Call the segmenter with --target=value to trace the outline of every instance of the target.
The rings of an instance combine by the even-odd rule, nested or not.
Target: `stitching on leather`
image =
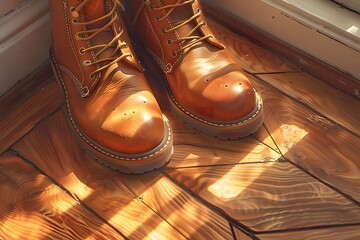
[[[73,43],[74,41],[71,34],[71,29],[69,27],[69,23],[68,18],[69,20],[69,15],[67,13],[67,5],[66,1],[63,1],[64,10],[66,26],[66,29],[69,40],[69,43],[73,52],[73,54],[75,57],[76,61],[81,73],[82,77],[82,82],[80,83],[84,84],[85,80],[85,77],[83,72],[79,61],[77,56],[75,47]]]
[[[89,91],[85,92],[83,90],[84,88],[82,84],[71,71],[64,66],[59,64],[59,69],[69,76],[72,80],[75,86],[79,92],[82,97],[83,97],[87,96],[88,92]]]
[[[96,73],[96,78],[93,80],[91,85],[89,89],[91,91],[100,79],[101,77],[101,73],[97,74]],[[98,60],[97,59],[94,53],[94,51],[91,51],[90,53],[92,56],[94,61]],[[88,47],[88,48],[92,46],[91,41],[89,40],[87,40],[86,43]],[[86,20],[84,18],[81,14],[80,16],[83,22]],[[83,25],[82,27],[85,32],[86,28],[85,25],[84,27]],[[96,66],[99,67],[99,65]]]
[[[148,53],[153,57],[153,59],[156,63],[162,70],[163,71],[167,73],[169,73],[167,69],[167,67],[163,61],[154,53],[149,49],[147,49],[145,50],[149,52]]]
[[[174,63],[174,64],[169,63],[174,67],[171,69],[167,69],[166,73],[168,73],[172,72],[173,69],[177,64],[179,62],[183,55],[183,52],[180,52],[179,56]],[[167,20],[167,21],[171,27],[172,29],[173,27],[173,26],[171,22],[169,15],[166,20]],[[177,31],[174,31],[174,32],[178,39],[180,38],[180,36]],[[163,6],[159,0],[157,0],[157,1],[159,5],[159,6]],[[163,10],[164,15],[166,14],[165,10]],[[166,63],[165,65],[167,65]],[[181,46],[181,43],[180,44]]]
[[[68,96],[65,84],[62,77],[60,70],[56,62],[55,56],[54,55],[52,51],[51,52],[51,57],[55,68],[63,89],[64,91],[65,99],[66,103],[66,107],[70,121],[71,121],[72,125],[78,134],[86,143],[99,152],[108,156],[116,159],[129,161],[144,160],[152,157],[158,154],[164,150],[169,145],[171,137],[171,129],[169,124],[168,121],[164,121],[167,127],[169,134],[168,138],[165,143],[164,146],[155,152],[149,155],[139,158],[126,158],[117,156],[111,153],[109,153],[103,150],[96,146],[92,143],[86,138],[85,138],[81,132],[77,127],[74,120],[73,120],[69,104]]]
[[[149,18],[148,13],[147,14],[145,7],[144,9],[145,15],[149,24],[150,27],[152,31],[155,36],[157,41],[158,41],[158,43],[161,48],[162,53],[163,57],[164,59],[165,57],[164,49],[163,49],[160,41],[155,31],[154,30]]]
[[[228,127],[237,126],[245,123],[251,120],[257,116],[260,112],[260,111],[262,108],[262,102],[260,97],[258,93],[256,91],[256,95],[258,102],[257,106],[258,108],[256,112],[248,118],[243,121],[231,124],[220,124],[207,121],[196,116],[189,112],[180,105],[176,100],[168,88],[167,91],[172,100],[176,105],[179,109],[191,117],[199,121],[212,126],[221,127]]]

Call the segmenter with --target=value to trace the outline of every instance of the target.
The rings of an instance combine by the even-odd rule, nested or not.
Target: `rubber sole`
[[[168,163],[173,153],[173,134],[168,119],[163,114],[164,126],[164,138],[158,146],[151,150],[143,153],[135,154],[126,154],[112,151],[100,145],[87,136],[78,125],[72,115],[66,87],[57,63],[52,48],[50,52],[51,65],[56,79],[62,87],[65,99],[65,105],[70,127],[76,135],[79,145],[88,155],[102,164],[111,168],[127,174],[142,174],[162,167]]]
[[[145,70],[145,74],[152,78],[156,79],[161,78],[166,91],[167,98],[172,110],[176,116],[186,124],[198,131],[213,137],[223,140],[230,140],[242,138],[258,131],[262,125],[264,120],[263,105],[261,96],[256,91],[256,105],[253,111],[249,115],[244,117],[245,118],[235,120],[229,123],[217,123],[204,120],[191,113],[181,106],[172,94],[169,86],[168,86],[166,78],[163,72],[151,55],[146,53],[146,50],[142,49],[135,42],[134,44],[136,51]]]

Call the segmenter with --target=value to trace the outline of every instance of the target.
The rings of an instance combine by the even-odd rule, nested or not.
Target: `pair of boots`
[[[88,153],[106,165],[126,173],[143,173],[161,167],[168,162],[173,151],[173,137],[170,124],[161,111],[144,75],[144,69],[165,85],[169,102],[176,115],[191,126],[209,135],[223,139],[233,139],[246,136],[256,131],[263,122],[262,100],[234,60],[224,51],[224,47],[212,34],[207,24],[198,0],[50,0],[53,35],[53,46],[50,53],[53,70],[64,91],[65,103],[70,124],[75,131],[81,145]],[[137,57],[133,47],[137,48]]]

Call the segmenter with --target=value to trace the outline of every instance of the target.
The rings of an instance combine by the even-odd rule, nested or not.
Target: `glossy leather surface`
[[[174,9],[170,8],[162,9],[162,7],[187,2],[176,0],[126,0],[127,17],[131,18],[131,29],[139,42],[162,70],[171,93],[178,104],[188,112],[203,120],[214,123],[224,123],[235,122],[247,116],[257,108],[257,98],[254,88],[241,69],[212,34],[210,29],[206,24],[199,2],[194,0],[192,4],[184,4]],[[211,36],[204,40],[194,44],[189,48],[181,50],[187,41],[173,41],[188,35],[200,23],[205,23],[192,34],[200,37]],[[173,31],[164,32],[164,29],[170,29],[197,13],[199,16]],[[170,9],[172,14],[159,22],[159,17],[164,17]]]
[[[106,24],[108,19],[85,26],[77,23],[92,21],[108,13],[113,7],[113,1],[92,0],[81,10],[75,21],[71,9],[78,6],[81,1],[73,0],[50,0],[50,10],[52,19],[54,60],[56,64],[56,70],[62,79],[68,107],[71,114],[70,119],[85,140],[95,144],[97,148],[106,149],[112,152],[123,154],[137,154],[150,151],[158,146],[164,137],[164,121],[159,107],[142,72],[142,68],[134,55],[126,32],[116,42],[120,43],[127,42],[127,46],[122,47],[118,55],[129,53],[127,57],[110,65],[105,69],[94,74],[94,78],[90,77],[93,72],[104,65],[100,63],[95,65],[83,65],[88,60],[92,62],[109,57],[115,48],[108,48],[96,57],[96,49],[82,53],[81,48],[89,48],[101,44],[108,44],[123,28],[120,12],[117,9],[118,20],[113,23],[110,30],[102,32],[89,40],[78,39],[78,33],[84,30],[100,28]]]

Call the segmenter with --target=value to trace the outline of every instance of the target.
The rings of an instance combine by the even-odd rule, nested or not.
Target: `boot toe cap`
[[[127,111],[123,110],[119,111],[115,109],[111,115],[101,125],[97,137],[97,141],[106,147],[113,151],[128,154],[141,154],[150,151],[158,146],[163,139],[164,135],[164,123],[162,115],[152,113],[151,111],[141,110],[131,110]]]
[[[188,109],[200,118],[215,123],[223,123],[236,121],[249,115],[256,107],[257,103],[255,90],[245,75],[240,72],[234,71],[210,80],[203,81],[203,86],[198,87],[195,91],[190,91],[187,103],[183,103],[188,106]],[[197,99],[195,105],[193,99]]]

